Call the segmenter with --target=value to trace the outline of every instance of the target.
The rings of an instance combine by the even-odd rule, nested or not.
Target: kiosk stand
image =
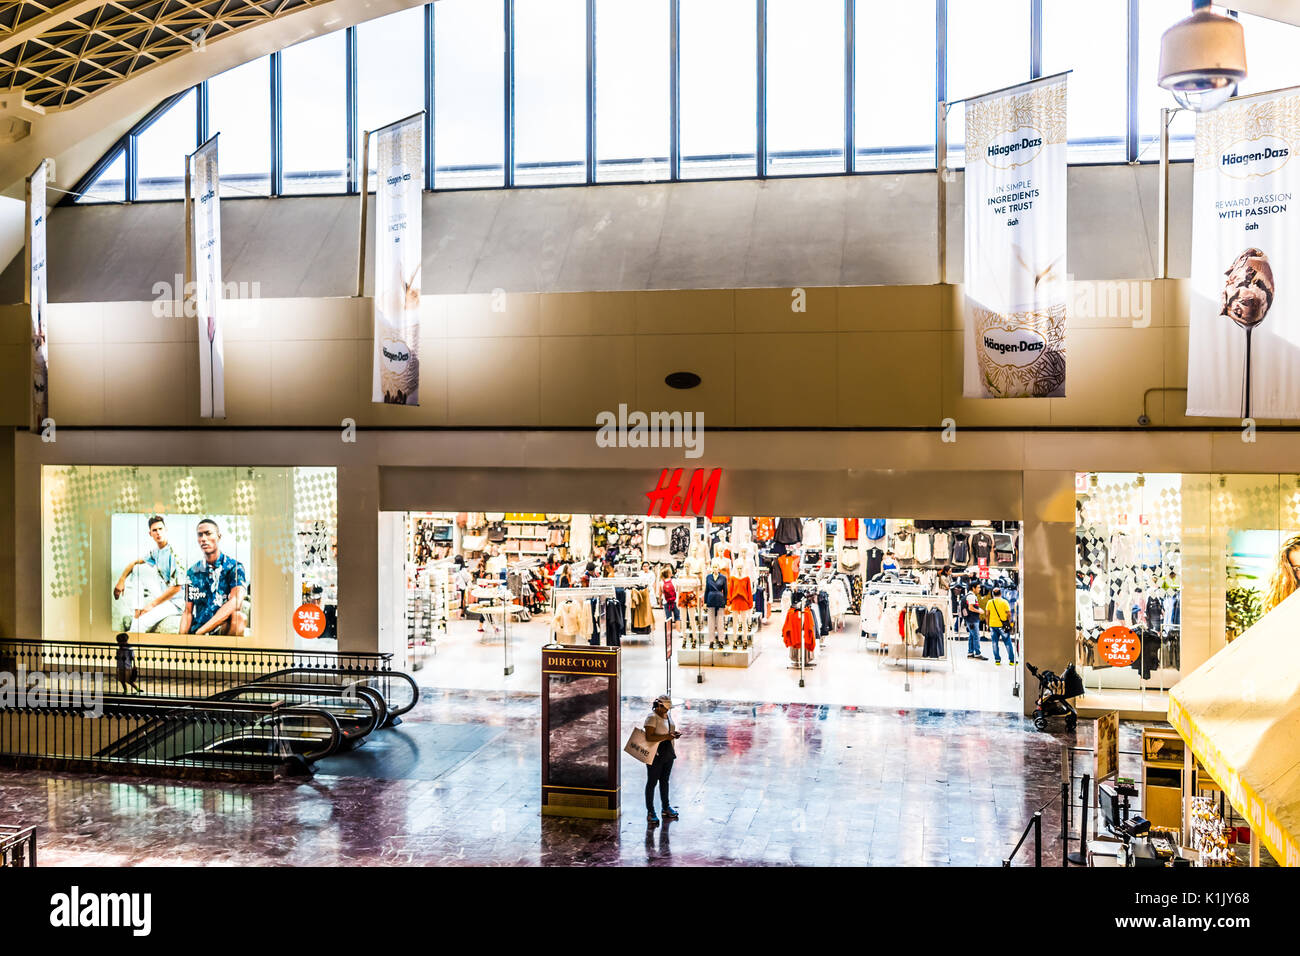
[[[620,767],[622,752],[620,717],[620,647],[578,647],[553,644],[542,648],[542,815],[613,819],[620,815]]]

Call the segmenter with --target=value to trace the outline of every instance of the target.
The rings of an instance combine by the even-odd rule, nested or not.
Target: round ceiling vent
[[[677,371],[666,376],[665,383],[671,388],[684,390],[694,388],[701,384],[701,378],[697,373],[686,371]]]

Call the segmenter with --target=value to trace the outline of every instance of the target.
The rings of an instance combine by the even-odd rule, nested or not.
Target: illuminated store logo
[[[683,469],[663,469],[655,488],[646,494],[650,502],[646,515],[663,517],[676,516],[698,516],[713,517],[721,469],[716,468],[709,472],[698,469],[694,470],[683,495],[681,483]]]

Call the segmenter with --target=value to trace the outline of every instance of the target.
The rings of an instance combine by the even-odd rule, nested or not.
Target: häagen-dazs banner
[[[194,314],[197,320],[200,358],[200,415],[204,418],[225,418],[224,391],[224,361],[221,305],[223,294],[220,238],[219,183],[217,136],[213,136],[189,157],[190,201],[187,205],[191,218],[190,231],[192,239],[193,273],[191,277]]]
[[[46,230],[47,161],[42,161],[27,181],[26,235],[28,300],[31,316],[30,426],[33,432],[42,432],[49,414],[48,388]]]
[[[1214,111],[1197,115],[1195,152],[1187,416],[1300,419],[1300,298],[1291,294],[1300,275],[1300,213],[1293,199],[1300,177],[1300,87],[1278,92],[1235,99]]]
[[[374,364],[372,401],[377,403],[419,405],[419,325],[422,246],[422,207],[424,119],[423,112],[371,133],[376,153],[376,238],[374,315]]]
[[[974,398],[1060,397],[1065,395],[1066,361],[1066,142],[1066,75],[1034,81],[965,102],[965,320],[964,397]]]

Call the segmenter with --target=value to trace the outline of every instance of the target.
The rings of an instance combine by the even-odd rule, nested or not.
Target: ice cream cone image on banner
[[[410,342],[409,329],[413,327],[418,335],[419,285],[419,268],[410,281],[403,280],[400,284],[402,295],[400,307],[395,314],[384,308],[375,316],[379,327],[376,331],[380,342],[379,371],[383,402],[389,404],[411,404],[418,393],[419,375],[418,342]]]
[[[1253,330],[1264,320],[1273,302],[1275,287],[1273,273],[1267,255],[1259,248],[1251,247],[1241,252],[1225,274],[1227,278],[1222,295],[1220,314],[1228,317],[1246,332],[1246,347],[1243,398],[1243,418],[1250,418],[1252,401],[1251,354],[1251,338]]]

